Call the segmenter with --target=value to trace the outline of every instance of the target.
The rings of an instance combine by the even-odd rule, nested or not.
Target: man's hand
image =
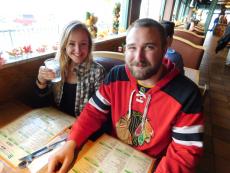
[[[76,143],[75,142],[71,140],[72,141],[67,141],[62,148],[49,158],[48,169],[48,173],[67,173],[68,170],[70,165],[72,162],[74,157],[74,153],[76,145]]]

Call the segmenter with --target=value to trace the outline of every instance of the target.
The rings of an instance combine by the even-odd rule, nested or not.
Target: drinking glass
[[[45,59],[44,63],[46,67],[47,68],[53,70],[55,73],[55,78],[52,80],[50,81],[55,82],[59,82],[61,79],[61,75],[60,64],[58,60],[54,58],[50,58],[46,60]]]

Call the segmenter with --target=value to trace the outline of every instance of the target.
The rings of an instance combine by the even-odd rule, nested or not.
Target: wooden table
[[[33,110],[31,107],[27,106],[22,103],[18,101],[10,101],[12,102],[5,103],[1,105],[0,106],[0,128],[2,128],[10,123],[15,121],[19,118],[21,118],[25,115]],[[11,165],[9,161],[4,160],[4,158],[2,157],[0,157],[0,172],[3,173],[30,173],[29,169],[27,168],[23,169],[19,168],[15,168],[15,166]],[[64,130],[66,131],[60,131],[56,137],[56,138],[51,141],[52,144],[55,139],[61,140],[59,139],[64,137],[63,136],[63,135],[67,136],[68,129]],[[43,168],[39,173],[45,173],[47,172],[47,168],[48,167],[44,166],[45,162],[42,162],[40,166],[39,164],[38,167]],[[42,123],[44,122],[37,121],[37,118],[34,118],[34,122],[35,124]],[[58,119],[58,117],[56,116],[54,117]],[[2,150],[6,152],[8,150]],[[62,117],[62,114],[59,115]],[[31,119],[29,119],[29,123]],[[74,120],[76,119],[74,118],[73,118]],[[54,126],[54,125],[55,124],[51,125]],[[26,125],[25,129],[27,127]]]
[[[0,128],[1,128],[5,125],[13,121],[18,118],[23,114],[33,109],[25,105],[18,101],[12,101],[4,104],[0,105]],[[8,164],[3,160],[0,157],[0,172],[3,173],[29,173],[29,170],[27,169],[18,169],[20,168],[14,169]]]
[[[0,104],[0,128],[1,128],[5,125],[13,121],[19,117],[23,114],[31,110],[32,110],[32,108],[21,103],[21,102],[15,100],[2,104]]]
[[[32,110],[33,109],[19,102],[15,101],[14,101],[1,105],[0,106],[0,128],[9,123],[16,120],[18,118],[28,112]],[[0,172],[3,173],[30,173],[30,171],[28,168],[22,169],[18,168],[14,168],[8,164],[9,162],[4,161],[0,156]],[[94,142],[90,141],[88,141],[81,150],[81,152],[79,152],[78,158],[81,158],[81,155],[87,152]],[[35,166],[36,165],[37,165],[42,169],[38,172],[41,173],[46,173],[47,171],[47,166],[45,162],[42,162],[44,163],[40,165],[41,162],[33,162]],[[31,168],[31,170],[35,170],[33,169]]]

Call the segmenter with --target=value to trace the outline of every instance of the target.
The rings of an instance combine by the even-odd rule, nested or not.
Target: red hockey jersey
[[[87,138],[94,132],[99,129],[109,116],[111,116],[114,135],[124,142],[153,157],[161,159],[155,172],[180,173],[192,172],[203,149],[202,134],[203,136],[203,122],[201,96],[198,87],[189,79],[180,73],[171,63],[165,61],[164,66],[168,73],[152,88],[145,93],[138,90],[136,79],[131,74],[129,70],[126,66],[118,66],[112,69],[97,92],[90,100],[72,128],[71,132],[69,136],[69,140],[75,140],[79,148]]]

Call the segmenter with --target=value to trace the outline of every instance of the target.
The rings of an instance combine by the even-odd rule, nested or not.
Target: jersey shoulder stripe
[[[197,85],[188,78],[183,75],[180,74],[177,76],[163,87],[162,90],[179,102],[182,106],[182,111],[186,113],[198,113],[202,111],[202,103],[201,94],[199,89]]]
[[[108,85],[113,82],[120,81],[129,81],[129,79],[125,69],[125,65],[119,65],[114,67],[113,67],[108,74],[105,79],[104,82],[105,85]]]

